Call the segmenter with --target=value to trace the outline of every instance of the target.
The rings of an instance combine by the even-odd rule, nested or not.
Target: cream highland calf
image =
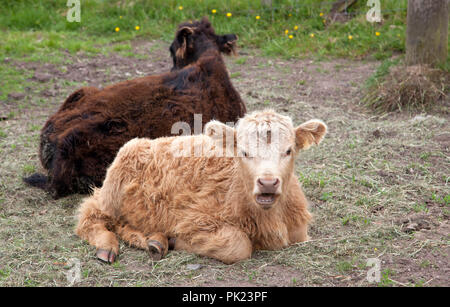
[[[294,171],[294,158],[300,151],[320,142],[326,133],[327,126],[320,120],[311,120],[294,128],[291,119],[269,110],[247,114],[234,128],[216,121],[208,122],[203,135],[167,137],[156,139],[137,138],[130,141],[121,148],[109,169],[102,187],[94,190],[93,195],[83,201],[79,210],[77,234],[97,248],[97,257],[106,262],[113,263],[119,252],[118,237],[131,245],[148,251],[153,259],[158,260],[166,254],[170,245],[177,250],[182,250],[218,259],[226,263],[233,263],[251,257],[253,251],[263,249],[276,250],[308,239],[307,228],[312,216],[307,209],[307,202]],[[196,154],[200,145],[201,155]]]

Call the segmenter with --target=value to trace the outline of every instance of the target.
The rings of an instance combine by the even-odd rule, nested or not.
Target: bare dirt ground
[[[439,113],[421,114],[392,114],[378,117],[359,105],[362,85],[380,63],[343,60],[316,61],[310,60],[281,60],[261,57],[255,50],[242,50],[239,57],[226,58],[233,82],[251,110],[271,108],[291,116],[297,124],[312,118],[320,118],[329,125],[329,133],[321,145],[301,154],[297,162],[296,170],[310,203],[310,208],[315,217],[310,233],[312,240],[280,251],[256,251],[252,259],[232,265],[182,252],[172,252],[162,261],[152,263],[145,252],[122,244],[119,262],[113,265],[105,265],[95,260],[94,249],[74,234],[75,212],[83,196],[77,195],[57,200],[40,190],[27,187],[20,178],[35,171],[42,171],[37,154],[40,129],[46,120],[73,90],[85,85],[105,86],[114,82],[166,71],[171,68],[167,44],[159,41],[135,41],[132,46],[137,57],[126,57],[118,53],[107,55],[67,55],[64,64],[12,61],[8,63],[30,77],[25,93],[14,93],[5,101],[0,101],[0,199],[0,286],[69,286],[66,274],[72,269],[70,258],[80,260],[81,280],[75,285],[88,286],[369,286],[450,286],[449,223],[450,134],[448,100]],[[370,258],[380,259],[381,281],[368,283],[366,262]],[[200,264],[193,270],[188,264]]]

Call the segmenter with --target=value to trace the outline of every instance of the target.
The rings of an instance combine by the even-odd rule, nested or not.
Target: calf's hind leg
[[[168,238],[162,233],[157,232],[150,235],[146,236],[141,232],[137,230],[131,226],[127,224],[123,224],[118,227],[116,231],[119,236],[125,241],[129,244],[135,247],[143,249],[148,251],[149,255],[153,260],[157,261],[163,258],[167,254],[169,246]]]
[[[190,252],[217,259],[225,263],[229,264],[250,258],[252,253],[252,245],[250,240],[247,235],[237,228],[230,226],[224,226],[213,233],[205,232],[201,232],[194,235],[191,240],[183,240],[183,238],[177,237],[175,243],[175,250],[184,250]]]
[[[109,230],[113,229],[114,222],[112,218],[98,209],[98,203],[97,196],[96,194],[86,199],[82,204],[79,210],[78,221],[76,229],[77,235],[84,239],[97,248],[96,255],[98,259],[108,263],[112,263],[115,261],[119,251],[119,243],[115,234]]]

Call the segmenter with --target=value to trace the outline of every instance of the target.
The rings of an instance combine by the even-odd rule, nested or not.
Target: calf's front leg
[[[163,233],[157,232],[146,236],[146,235],[127,224],[123,224],[117,227],[116,231],[120,238],[132,246],[143,249],[148,251],[150,257],[155,261],[162,259],[167,253],[169,248],[169,242],[167,237]]]
[[[183,235],[176,238],[174,249],[177,250],[182,250],[217,259],[227,264],[231,264],[242,260],[250,258],[253,250],[251,241],[246,234],[236,227],[230,226],[223,226],[214,233],[204,232],[200,232],[193,235],[189,240],[183,239]]]
[[[296,228],[290,231],[289,232],[289,243],[292,244],[308,241],[310,238],[308,234],[307,235],[308,226],[307,224],[303,224],[301,225],[300,225]]]

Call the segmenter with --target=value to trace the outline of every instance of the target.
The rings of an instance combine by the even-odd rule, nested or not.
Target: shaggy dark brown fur
[[[217,36],[207,18],[191,23],[184,23],[179,26],[170,49],[173,60],[172,72],[121,82],[107,87],[102,90],[91,87],[82,88],[70,95],[56,113],[50,117],[42,129],[39,155],[43,167],[48,170],[48,178],[37,173],[23,180],[30,184],[48,189],[55,198],[74,193],[88,193],[92,187],[101,185],[107,169],[121,146],[129,140],[136,137],[156,138],[171,135],[172,124],[179,121],[186,122],[193,128],[194,114],[202,114],[202,124],[214,119],[224,122],[234,122],[245,114],[246,107],[231,82],[221,54],[234,52],[237,36],[233,34]]]

